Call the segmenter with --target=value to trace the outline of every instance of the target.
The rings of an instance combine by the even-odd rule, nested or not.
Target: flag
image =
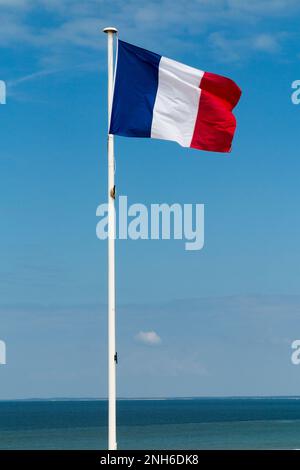
[[[236,121],[232,111],[238,102],[241,94],[240,88],[230,79],[213,73],[205,72],[125,42],[118,39],[118,50],[113,101],[109,133],[129,137],[144,137],[175,141],[184,147],[189,147],[203,150],[219,152],[229,152],[236,127]]]

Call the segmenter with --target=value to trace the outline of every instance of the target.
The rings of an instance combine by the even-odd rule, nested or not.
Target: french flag
[[[231,79],[211,73],[202,71],[149,51],[122,41],[118,39],[118,50],[113,101],[109,133],[129,137],[144,137],[175,141],[182,146],[209,151],[222,152],[230,152],[236,126],[236,120],[232,111],[238,102],[241,95],[241,90]]]

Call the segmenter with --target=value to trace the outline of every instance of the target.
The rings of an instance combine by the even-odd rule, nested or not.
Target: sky
[[[117,304],[118,396],[123,397],[280,395],[298,395],[300,388],[300,368],[291,363],[291,342],[300,338],[299,244],[300,226],[299,160],[298,149],[300,106],[291,104],[292,82],[300,78],[299,2],[291,0],[228,0],[158,1],[0,0],[0,79],[7,83],[7,104],[0,106],[1,251],[0,276],[0,339],[6,341],[7,365],[0,365],[0,399],[39,397],[107,397],[107,243],[96,238],[96,207],[106,201],[107,183],[106,139],[107,111],[106,37],[100,30],[107,25],[117,26],[121,39],[198,68],[230,77],[241,87],[243,94],[235,113],[238,124],[232,152],[226,155],[181,148],[175,143],[144,139],[116,138],[116,182],[118,195],[128,195],[128,203],[197,203],[205,205],[205,245],[201,251],[185,251],[183,241],[119,240],[116,244],[117,268]]]

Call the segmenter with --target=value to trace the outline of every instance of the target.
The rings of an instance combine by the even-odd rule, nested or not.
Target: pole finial
[[[102,31],[105,33],[110,33],[108,32],[117,33],[118,31],[118,29],[114,27],[109,26],[109,27],[102,28],[104,29]]]

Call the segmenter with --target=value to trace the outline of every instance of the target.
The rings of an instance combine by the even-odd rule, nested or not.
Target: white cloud
[[[26,82],[38,79],[39,78],[50,75],[54,73],[56,73],[59,71],[47,70],[43,70],[36,72],[22,77],[13,81],[9,82],[9,86],[12,87],[24,82]]]
[[[141,331],[135,336],[136,340],[144,344],[151,345],[151,346],[156,345],[161,343],[161,339],[159,335],[154,331],[149,331],[147,332]]]
[[[213,51],[217,59],[217,56],[221,62],[234,62],[246,58],[257,52],[271,54],[277,53],[281,50],[283,42],[288,38],[288,34],[281,32],[272,34],[263,32],[261,33],[249,35],[245,35],[234,38],[229,36],[224,32],[214,32],[209,35],[208,42],[210,47]]]
[[[186,43],[187,35],[198,36],[210,28],[222,25],[233,26],[238,29],[243,28],[243,23],[251,23],[257,25],[260,21],[281,15],[287,16],[292,15],[300,6],[295,0],[254,0],[250,2],[237,0],[195,0],[188,3],[183,0],[176,1],[170,0],[150,0],[146,1],[134,0],[116,0],[112,2],[107,0],[88,0],[83,3],[79,0],[66,0],[62,1],[54,0],[0,0],[0,10],[3,27],[7,24],[7,14],[13,16],[14,21],[9,23],[13,29],[13,34],[1,33],[0,42],[5,42],[5,37],[11,40],[23,40],[36,46],[47,46],[62,44],[92,48],[101,43],[100,28],[113,22],[119,28],[121,33],[131,40],[141,37],[143,42],[151,44],[155,40],[156,44],[162,38],[164,44],[174,40],[176,42],[180,36],[182,43]],[[45,13],[50,12],[56,20],[50,28],[37,23],[33,25],[29,22],[30,16],[37,8]],[[184,27],[181,21],[184,17]]]
[[[269,34],[260,34],[256,36],[255,36],[253,40],[253,48],[257,50],[259,50],[270,53],[276,52],[279,48],[279,41],[277,36]]]
[[[34,52],[35,70],[62,69],[74,70],[75,64],[85,64],[94,61],[98,66],[102,50],[106,47],[105,37],[101,32],[102,27],[112,24],[118,27],[121,37],[125,40],[138,43],[142,46],[179,60],[182,53],[186,52],[204,62],[213,56],[214,62],[237,62],[241,59],[246,60],[257,54],[274,54],[283,51],[285,37],[280,28],[272,28],[276,33],[271,34],[264,26],[265,19],[268,23],[283,18],[294,17],[300,9],[300,3],[295,0],[254,0],[250,2],[237,0],[179,0],[175,2],[171,0],[116,0],[112,1],[104,0],[33,0],[0,0],[1,27],[0,34],[0,47],[16,47]],[[27,69],[23,74],[31,75],[31,69]],[[39,21],[35,18],[34,12],[38,12]]]

